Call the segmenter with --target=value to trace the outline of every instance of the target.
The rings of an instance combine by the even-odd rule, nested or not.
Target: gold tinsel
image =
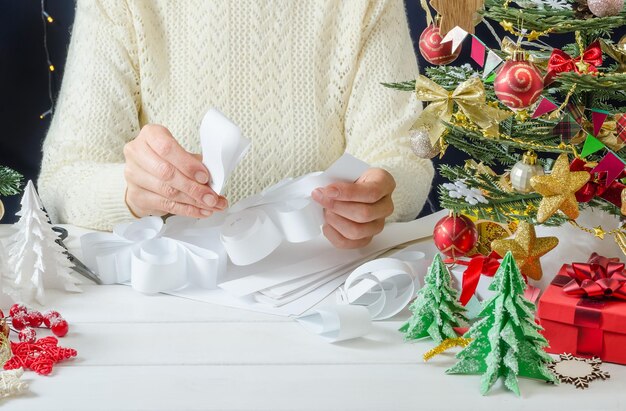
[[[540,280],[543,274],[539,259],[558,245],[558,238],[554,237],[545,237],[537,238],[534,226],[527,222],[521,221],[513,239],[508,239],[496,240],[492,242],[492,249],[502,257],[510,250],[521,272],[528,277],[534,280]]]
[[[452,348],[456,347],[460,347],[465,348],[471,341],[471,339],[462,337],[458,337],[456,338],[450,338],[443,340],[441,344],[434,348],[426,352],[423,356],[423,360],[426,362],[435,356],[441,354],[446,351]]]
[[[590,173],[586,171],[581,171],[571,172],[569,169],[569,162],[567,154],[561,154],[557,159],[550,175],[536,176],[531,178],[531,185],[534,191],[535,191],[543,196],[537,212],[537,222],[542,223],[547,220],[559,210],[572,219],[576,219],[579,215],[578,203],[574,194],[590,180]]]

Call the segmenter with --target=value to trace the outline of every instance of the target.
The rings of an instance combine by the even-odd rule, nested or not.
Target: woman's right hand
[[[220,211],[227,207],[227,200],[217,194],[209,187],[210,175],[207,169],[200,160],[201,156],[190,153],[184,150],[173,137],[167,128],[159,125],[145,125],[135,139],[124,146],[124,155],[126,160],[125,177],[127,184],[126,203],[133,214],[140,217],[150,215],[161,216],[169,213],[198,218],[209,217],[214,211]]]

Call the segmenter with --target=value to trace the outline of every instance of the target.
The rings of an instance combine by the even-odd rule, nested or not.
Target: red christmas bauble
[[[435,226],[433,233],[434,242],[437,248],[445,255],[449,257],[455,258],[463,256],[469,252],[477,244],[478,238],[478,232],[474,223],[466,216],[456,215],[458,216],[448,216],[441,219]]]
[[[445,65],[450,63],[457,59],[461,51],[461,47],[460,45],[454,53],[452,51],[452,42],[441,43],[443,37],[441,36],[439,27],[431,24],[421,33],[419,40],[419,50],[424,59],[430,63],[436,65]]]
[[[523,59],[519,60],[513,59],[503,64],[497,72],[494,84],[495,93],[498,99],[505,105],[513,109],[520,109],[528,107],[538,100],[544,88],[544,82],[540,71],[533,63]]]

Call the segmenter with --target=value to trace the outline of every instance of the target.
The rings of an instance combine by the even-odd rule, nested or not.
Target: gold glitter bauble
[[[558,245],[558,238],[554,237],[547,237],[537,238],[534,226],[527,222],[521,221],[513,239],[499,240],[492,241],[492,250],[504,257],[509,250],[511,252],[521,272],[528,277],[534,280],[540,280],[543,274],[539,258],[547,253]]]
[[[580,171],[572,172],[568,169],[570,165],[567,154],[564,153],[559,156],[556,161],[550,175],[538,176],[532,177],[530,181],[533,190],[543,196],[537,211],[537,222],[543,223],[560,210],[567,216],[572,219],[576,219],[579,215],[578,203],[574,194],[590,180],[590,173],[586,171]]]
[[[431,145],[430,136],[427,130],[423,129],[419,129],[417,130],[412,130],[410,136],[410,140],[411,148],[413,152],[417,157],[425,159],[430,159],[440,154],[441,150],[441,146],[439,142],[436,143],[435,146]]]

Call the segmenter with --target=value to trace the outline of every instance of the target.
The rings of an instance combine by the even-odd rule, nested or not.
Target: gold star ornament
[[[576,219],[579,215],[578,203],[574,194],[590,180],[590,173],[586,171],[579,171],[571,172],[569,169],[569,162],[567,154],[564,153],[559,156],[554,165],[551,174],[547,175],[532,177],[530,181],[533,190],[542,195],[543,197],[539,205],[536,218],[539,223],[543,223],[560,210],[571,219]]]
[[[513,239],[495,240],[491,243],[492,250],[503,257],[510,250],[521,272],[528,277],[537,281],[541,279],[543,274],[539,259],[558,245],[558,238],[554,237],[545,237],[537,238],[534,226],[527,222],[521,221]]]

